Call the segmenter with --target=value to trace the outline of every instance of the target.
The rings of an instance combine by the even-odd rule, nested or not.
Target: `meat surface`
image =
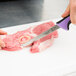
[[[45,23],[32,27],[29,28],[25,30],[21,31],[19,31],[16,33],[8,35],[1,35],[0,38],[4,41],[5,45],[5,47],[1,49],[4,49],[2,50],[13,51],[20,50],[24,47],[21,47],[21,44],[25,43],[31,39],[42,33],[50,28],[54,26],[54,23],[50,21],[50,22]],[[41,52],[42,51],[49,47],[53,44],[54,40],[54,39],[58,37],[58,34],[56,30],[55,32],[51,33],[48,35],[44,37],[39,40],[36,41],[29,45],[30,46],[31,46],[30,52],[31,51],[33,53]]]

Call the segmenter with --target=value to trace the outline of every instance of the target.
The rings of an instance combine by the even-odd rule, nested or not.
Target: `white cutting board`
[[[5,51],[1,50],[0,53],[0,76],[62,76],[66,74],[71,72],[75,72],[76,70],[76,26],[72,25],[71,24],[70,29],[68,32],[63,30],[64,29],[59,29],[58,32],[59,32],[59,36],[55,41],[52,47],[51,47],[44,51],[40,53],[36,53],[34,54],[30,53],[29,49],[31,48],[26,48],[22,50],[13,52]],[[12,27],[3,28],[3,30],[7,31],[10,35],[10,33],[15,33],[17,31],[23,30],[31,26],[41,24],[39,23],[48,22],[46,21],[41,21],[43,22],[38,22],[29,24],[25,24]],[[59,19],[54,19],[56,20],[52,20],[55,22]]]

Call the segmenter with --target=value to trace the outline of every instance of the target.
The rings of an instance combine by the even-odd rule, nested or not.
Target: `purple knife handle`
[[[71,22],[70,20],[70,16],[68,16],[66,17],[61,20],[57,22],[57,25],[61,28],[65,30],[69,30],[69,26]]]

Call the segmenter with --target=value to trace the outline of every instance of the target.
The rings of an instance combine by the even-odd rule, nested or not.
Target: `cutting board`
[[[76,26],[72,24],[71,23],[70,29],[69,31],[65,31],[62,29],[60,29],[58,30],[59,36],[54,42],[54,43],[51,47],[40,53],[37,53],[33,54],[29,52],[30,48],[26,48],[19,51],[12,52],[1,50],[0,53],[0,76],[63,76],[67,74],[68,73],[75,72],[76,70]],[[16,26],[3,28],[3,30],[7,31],[9,35],[11,32],[11,34],[16,32],[19,31],[26,29],[31,26],[33,26],[46,22],[51,21],[49,20],[45,21],[44,21],[27,24],[17,25]],[[56,19],[52,21],[54,21],[55,22],[59,20],[57,19]]]

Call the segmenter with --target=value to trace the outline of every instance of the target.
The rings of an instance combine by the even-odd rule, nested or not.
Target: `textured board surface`
[[[26,48],[22,50],[13,52],[10,52],[1,50],[0,53],[0,75],[3,76],[7,75],[8,76],[22,76],[20,75],[25,76],[63,76],[68,73],[73,72],[75,72],[76,70],[76,34],[75,36],[76,32],[76,26],[72,25],[71,24],[70,29],[68,32],[63,30],[63,29],[58,30],[59,34],[59,38],[55,40],[55,41],[52,47],[49,48],[43,52],[35,54],[31,54],[29,51],[30,48]],[[7,31],[9,33],[15,33],[15,32],[20,30],[24,30],[24,29],[34,25],[37,25],[44,22],[48,22],[46,21],[44,21],[42,22],[33,23],[29,24],[25,24],[12,27],[3,28],[3,30]],[[58,20],[54,20],[55,23]]]

